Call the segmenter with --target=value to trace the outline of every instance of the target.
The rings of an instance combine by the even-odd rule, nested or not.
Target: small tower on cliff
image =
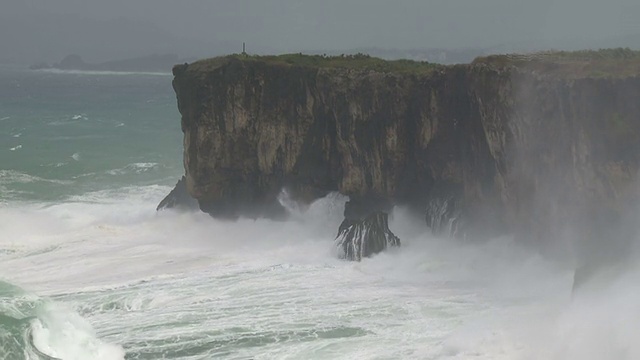
[[[242,51],[242,55],[246,57],[247,56],[245,42],[243,42]]]

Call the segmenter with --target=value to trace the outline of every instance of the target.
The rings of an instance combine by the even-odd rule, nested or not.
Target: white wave
[[[68,203],[60,204],[53,206],[60,209],[77,206],[86,206],[86,204],[112,204],[115,206],[121,205],[127,201],[131,201],[132,205],[131,209],[136,208],[148,212],[148,205],[153,205],[154,202],[159,202],[173,188],[166,186],[154,185],[140,187],[136,186],[90,192],[80,195],[71,196]],[[91,209],[97,209],[92,206]],[[155,214],[155,212],[150,213]]]
[[[11,117],[9,116],[4,117],[0,118],[0,122],[1,121],[9,120]]]
[[[135,163],[129,164],[122,168],[115,169],[105,172],[110,175],[120,175],[129,173],[133,173],[140,174],[152,170],[159,168],[159,164],[154,162],[142,162],[140,163]]]
[[[80,153],[75,153],[73,154],[72,154],[71,158],[76,161],[80,161],[81,158]]]
[[[11,322],[0,325],[10,325],[9,332],[3,333],[13,338],[5,338],[0,340],[0,355],[4,359],[40,359],[44,357],[69,360],[82,359],[119,360],[124,359],[124,352],[120,346],[108,344],[98,339],[90,324],[72,309],[46,298],[42,298],[26,291],[10,283],[0,281],[0,319],[11,319]],[[0,330],[7,330],[1,326]]]
[[[78,115],[74,115],[70,118],[73,120],[86,120],[88,119],[86,115],[87,114],[76,114]]]
[[[21,133],[17,133],[11,136],[15,137],[13,138],[18,138],[23,134]]]
[[[44,178],[13,170],[0,170],[0,184],[23,183],[45,182],[49,183],[53,183],[63,185],[67,185],[73,183],[72,181],[62,180],[48,179]]]
[[[18,150],[22,148],[22,145],[17,145],[17,146],[10,148],[10,151],[14,151]]]
[[[116,127],[120,127],[125,126],[125,123],[120,123],[116,125]]]
[[[99,340],[90,324],[71,309],[54,303],[46,303],[41,310],[37,318],[32,321],[32,333],[34,345],[42,352],[53,357],[66,360],[84,360],[88,359],[103,360],[124,360],[124,351],[120,346],[109,344]]]

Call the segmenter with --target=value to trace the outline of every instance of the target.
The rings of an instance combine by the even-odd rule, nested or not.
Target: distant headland
[[[54,64],[40,63],[31,65],[30,69],[34,70],[51,69],[77,71],[103,71],[126,72],[165,72],[170,73],[174,64],[187,62],[191,59],[180,59],[178,55],[174,54],[163,54],[161,55],[155,54],[147,56],[96,63],[87,63],[78,55],[73,54],[67,56],[58,63]]]

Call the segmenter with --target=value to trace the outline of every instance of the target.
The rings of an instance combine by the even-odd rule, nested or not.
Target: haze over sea
[[[155,212],[156,206],[182,174],[182,134],[170,74],[98,73],[29,71],[13,67],[0,67],[0,359],[290,359],[640,359],[640,334],[636,331],[640,318],[640,275],[632,270],[610,283],[571,297],[573,264],[549,260],[505,237],[482,243],[433,238],[424,224],[400,207],[391,214],[390,227],[402,240],[402,247],[359,262],[339,261],[333,252],[333,242],[346,198],[334,193],[304,208],[287,203],[292,215],[287,222],[241,219],[236,222],[215,220],[203,213]]]

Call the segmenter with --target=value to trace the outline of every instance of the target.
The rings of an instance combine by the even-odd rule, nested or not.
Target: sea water
[[[547,259],[532,248],[520,246],[507,237],[478,243],[469,238],[465,243],[433,237],[420,217],[396,207],[390,217],[390,227],[402,240],[402,246],[357,263],[338,260],[333,245],[346,197],[334,193],[306,207],[290,206],[290,220],[280,222],[244,219],[233,222],[216,220],[202,213],[156,212],[155,207],[183,173],[180,120],[169,74],[39,72],[3,66],[0,70],[0,359],[102,359],[627,359],[640,359],[640,275],[632,270],[593,291],[572,297],[573,264]]]

